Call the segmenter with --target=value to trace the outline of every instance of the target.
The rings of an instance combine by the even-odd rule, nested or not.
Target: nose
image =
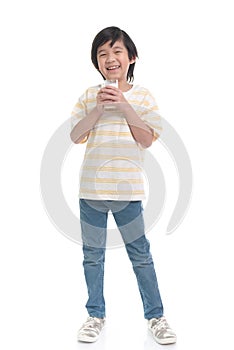
[[[107,59],[108,64],[110,62],[116,61],[115,60],[115,59],[113,55],[112,54],[108,54]]]

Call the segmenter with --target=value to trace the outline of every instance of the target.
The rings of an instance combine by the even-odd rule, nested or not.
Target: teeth
[[[115,66],[107,68],[108,70],[112,70],[120,67],[118,66]]]

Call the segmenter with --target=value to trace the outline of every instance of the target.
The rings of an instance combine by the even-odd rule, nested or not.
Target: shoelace
[[[98,327],[98,329],[100,325],[100,321],[97,319],[95,319],[91,317],[90,316],[84,324],[83,324],[82,328],[84,329],[89,328],[93,328]]]
[[[163,317],[161,317],[161,318],[156,321],[156,322],[152,327],[153,330],[156,330],[167,329],[169,326],[165,318]]]

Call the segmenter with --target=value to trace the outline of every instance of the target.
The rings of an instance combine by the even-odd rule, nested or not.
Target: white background
[[[54,132],[68,117],[78,97],[89,86],[98,83],[101,78],[92,66],[90,58],[91,42],[98,31],[109,25],[117,25],[128,32],[138,48],[139,60],[136,65],[135,80],[150,89],[155,96],[162,114],[174,127],[184,142],[191,158],[194,179],[193,198],[187,215],[181,226],[169,237],[164,233],[176,199],[174,187],[179,184],[172,161],[165,159],[164,175],[167,182],[167,202],[160,222],[149,235],[167,318],[178,334],[178,344],[169,348],[178,350],[232,348],[233,320],[233,244],[233,166],[233,91],[234,71],[233,36],[234,28],[231,1],[202,0],[193,1],[173,0],[135,2],[127,1],[97,1],[53,0],[29,1],[1,1],[0,15],[1,51],[1,129],[1,236],[0,249],[1,285],[0,311],[1,325],[0,348],[5,349],[87,349],[89,345],[93,349],[160,349],[148,335],[135,279],[123,248],[107,250],[105,290],[106,296],[108,323],[103,336],[96,344],[90,345],[76,343],[76,331],[87,316],[84,306],[86,294],[83,276],[81,247],[59,233],[46,215],[40,196],[40,162],[47,143]],[[78,189],[74,188],[74,199]]]

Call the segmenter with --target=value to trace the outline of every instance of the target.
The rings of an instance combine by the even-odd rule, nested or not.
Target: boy
[[[112,85],[91,87],[81,96],[72,113],[72,125],[71,138],[74,143],[82,143],[87,141],[87,145],[80,180],[80,215],[84,257],[83,266],[89,297],[86,306],[89,316],[78,332],[78,341],[93,342],[97,340],[105,322],[105,302],[103,294],[104,265],[106,241],[107,213],[111,211],[121,234],[137,280],[144,310],[144,316],[148,321],[148,326],[157,342],[161,344],[170,344],[176,342],[176,335],[170,328],[163,314],[163,308],[148,240],[145,238],[142,201],[145,197],[143,182],[143,167],[144,149],[150,146],[159,136],[161,130],[158,109],[154,99],[147,89],[132,84],[135,62],[138,56],[137,50],[133,42],[126,32],[116,27],[108,27],[99,32],[94,39],[91,52],[92,63],[106,81],[118,81],[118,87]]]

